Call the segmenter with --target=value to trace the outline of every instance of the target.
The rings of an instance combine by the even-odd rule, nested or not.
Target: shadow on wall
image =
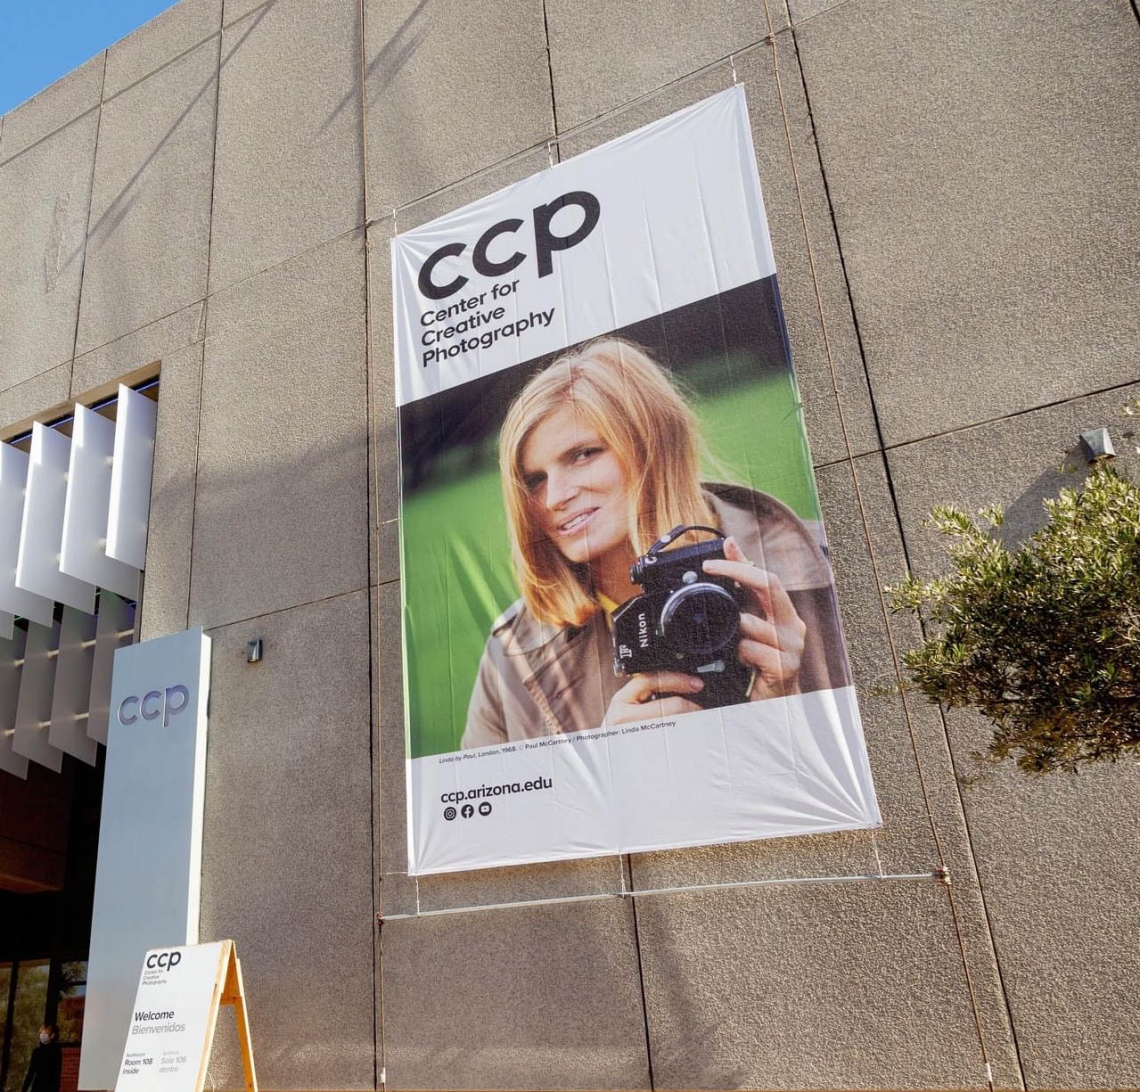
[[[429,18],[427,11],[431,0],[418,0],[415,6],[377,53],[365,66],[365,85],[367,89],[367,103],[370,107],[390,88],[399,74],[419,49],[429,31]],[[358,99],[358,89],[354,88],[342,98],[321,127],[322,131],[327,130],[341,113]],[[417,127],[408,125],[408,132],[414,132]]]
[[[139,188],[145,183],[147,170],[174,136],[202,99],[216,87],[219,77],[216,71],[192,96],[173,124],[147,154],[144,160],[94,223],[89,226],[87,237],[88,243],[97,249],[112,236],[134,206]],[[263,8],[251,19],[230,51],[221,58],[220,64],[223,68],[268,12]],[[78,253],[69,258],[69,262],[78,258]]]
[[[1066,451],[1064,460],[1057,466],[1043,472],[1010,504],[1003,508],[1004,520],[998,531],[998,538],[1007,549],[1014,550],[1045,525],[1048,518],[1042,502],[1056,497],[1063,488],[1076,489],[1083,485],[1090,469],[1087,455],[1079,442]]]

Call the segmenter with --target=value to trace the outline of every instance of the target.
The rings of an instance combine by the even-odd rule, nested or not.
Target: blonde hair
[[[600,607],[588,586],[585,566],[572,564],[538,528],[522,465],[522,451],[533,430],[555,411],[570,403],[597,431],[622,466],[628,486],[630,546],[637,555],[644,554],[656,539],[678,524],[708,524],[714,520],[698,481],[701,446],[697,418],[670,378],[644,350],[630,342],[611,337],[593,341],[561,356],[531,379],[510,406],[500,434],[499,458],[511,543],[512,564],[525,604],[538,621],[559,626],[584,624]]]

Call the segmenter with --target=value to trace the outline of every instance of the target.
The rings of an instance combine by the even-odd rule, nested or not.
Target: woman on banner
[[[572,732],[849,685],[850,680],[839,626],[830,567],[816,537],[792,511],[772,497],[744,486],[701,482],[698,469],[702,447],[695,415],[670,378],[645,351],[629,342],[609,336],[567,352],[533,377],[511,404],[500,434],[500,467],[511,540],[512,562],[521,597],[493,623],[470,701],[462,747],[483,747],[518,739]],[[707,644],[711,615],[720,610],[724,655],[708,663],[671,653],[661,637],[620,609],[628,602],[639,616],[644,589],[631,581],[631,568],[638,560],[670,589],[669,601],[678,605],[686,583],[700,583],[689,603],[674,612],[701,623]],[[682,546],[711,540],[715,558],[696,561],[687,574],[671,561],[672,540],[658,541],[675,528],[704,528],[676,536]],[[620,674],[612,666],[632,645],[650,649],[630,662],[670,661],[654,669]]]

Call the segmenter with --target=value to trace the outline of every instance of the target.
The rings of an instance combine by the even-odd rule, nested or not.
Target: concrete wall
[[[383,1066],[389,1087],[985,1087],[987,1059],[999,1088],[1140,1085],[1140,952],[1135,943],[1140,774],[1135,764],[1034,781],[1009,770],[963,785],[986,726],[871,691],[890,677],[888,631],[905,648],[916,627],[882,612],[878,584],[940,563],[922,518],[933,502],[1006,503],[1015,535],[1032,529],[1080,428],[1118,424],[1117,408],[1139,392],[1140,22],[1130,0],[963,0],[949,5],[914,0],[469,0],[186,0],[1,120],[0,130],[0,431],[154,360],[162,360],[159,444],[142,626],[145,637],[200,624],[215,638],[202,936],[233,936],[243,957],[263,1087],[373,1089]],[[783,293],[885,828],[881,831],[437,877],[414,886],[405,871],[395,447],[388,237],[545,166],[552,135],[568,156],[732,84],[746,84]],[[695,883],[929,872],[945,861],[954,886],[927,880],[797,884],[390,922],[378,937],[374,914],[615,890]],[[235,1087],[233,1043],[219,1046],[212,1076]],[[248,637],[265,638],[265,662],[251,669],[243,653]]]

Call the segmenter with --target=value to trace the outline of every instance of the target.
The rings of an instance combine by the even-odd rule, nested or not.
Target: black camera
[[[612,626],[615,674],[623,675],[666,670],[696,675],[705,685],[691,700],[708,709],[746,702],[752,679],[752,670],[738,661],[740,614],[750,603],[740,585],[730,579],[703,573],[703,561],[725,558],[723,533],[711,527],[679,525],[662,537],[631,568],[631,583],[643,586],[644,592],[623,604],[613,615]],[[666,549],[683,534],[706,531],[716,538],[689,546]]]

